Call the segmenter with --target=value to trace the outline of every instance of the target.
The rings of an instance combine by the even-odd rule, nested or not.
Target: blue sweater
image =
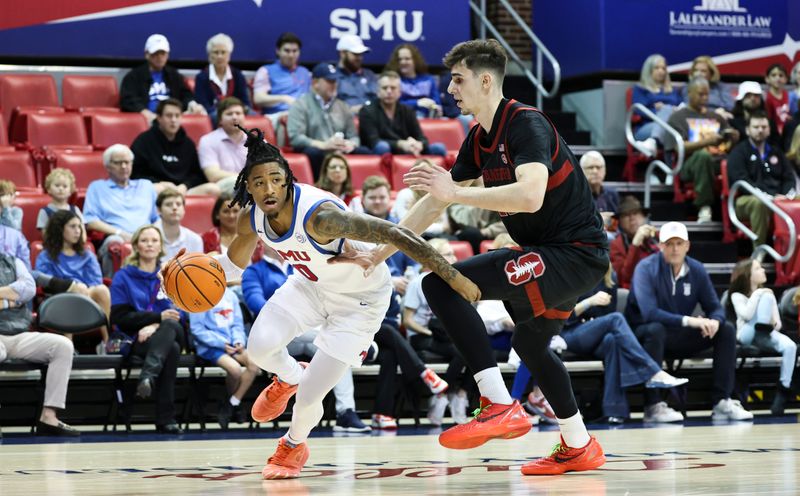
[[[725,315],[709,276],[701,262],[689,257],[684,258],[689,270],[686,274],[673,282],[671,266],[665,261],[663,254],[655,253],[640,261],[635,269],[625,314],[632,327],[645,323],[660,322],[668,328],[682,328],[682,318],[693,314],[695,307],[699,302],[706,317],[717,320],[721,323],[725,323]]]
[[[427,117],[428,109],[417,106],[420,98],[429,98],[441,105],[439,90],[435,78],[429,74],[421,74],[412,79],[403,77],[401,79],[401,92],[400,103],[413,107],[416,111],[421,112]]]
[[[113,323],[128,335],[135,335],[143,327],[155,323],[161,322],[161,312],[167,309],[173,308],[170,300],[160,290],[160,283],[157,277],[157,271],[151,272],[143,271],[132,265],[128,265],[119,270],[114,277],[110,288],[112,311],[111,318]]]
[[[655,103],[659,102],[677,107],[684,101],[680,91],[677,87],[673,87],[673,92],[667,93],[662,90],[658,92],[653,92],[638,84],[633,87],[632,98],[632,103],[640,103],[656,114]],[[643,120],[640,125],[651,120],[647,117],[642,115]],[[640,115],[639,112],[635,112]]]
[[[83,255],[76,254],[71,256],[64,255],[63,252],[58,254],[57,261],[53,261],[50,257],[49,252],[45,250],[40,253],[36,260],[36,270],[49,275],[80,282],[90,287],[103,284],[102,275],[99,263],[95,255],[88,251],[84,251]]]
[[[287,279],[287,275],[283,273],[277,265],[266,260],[262,260],[245,268],[242,278],[242,289],[248,309],[252,312],[254,316],[257,316],[261,309],[279,287],[283,285]],[[293,270],[290,265],[288,268],[288,274],[292,274]]]
[[[228,287],[220,302],[213,308],[205,312],[189,314],[190,328],[198,354],[205,355],[212,349],[219,349],[224,350],[225,345],[246,344],[242,313],[237,295]]]

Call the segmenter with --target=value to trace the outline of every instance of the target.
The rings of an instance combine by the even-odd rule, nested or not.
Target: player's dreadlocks
[[[279,149],[265,140],[263,131],[257,128],[248,130],[238,125],[236,126],[248,136],[244,146],[248,149],[245,166],[238,175],[234,186],[233,197],[229,207],[239,204],[243,209],[253,203],[253,199],[246,189],[246,181],[255,165],[273,162],[278,163],[284,170],[286,174],[286,197],[288,201],[295,179],[287,160],[281,154]]]

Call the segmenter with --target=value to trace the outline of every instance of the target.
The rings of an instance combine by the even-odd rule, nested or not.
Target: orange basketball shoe
[[[438,440],[442,446],[453,449],[468,449],[477,447],[494,438],[510,439],[519,437],[529,432],[531,424],[526,413],[516,399],[511,405],[493,404],[485,397],[480,397],[480,408],[473,412],[474,418],[468,423],[455,426],[441,433]]]
[[[293,448],[288,444],[284,438],[281,438],[275,453],[269,458],[266,465],[262,471],[262,479],[289,479],[299,477],[301,470],[308,459],[310,452],[306,443],[301,443]]]
[[[571,471],[584,471],[596,469],[604,464],[606,460],[603,450],[595,437],[591,436],[588,444],[581,448],[567,447],[562,437],[549,456],[537,459],[522,466],[521,471],[524,475],[556,475]]]
[[[291,385],[280,381],[276,374],[272,380],[273,382],[260,393],[253,405],[251,409],[251,415],[253,419],[258,422],[268,422],[280,416],[286,409],[289,400],[296,392],[298,385]],[[305,362],[298,362],[304,369],[308,364]]]

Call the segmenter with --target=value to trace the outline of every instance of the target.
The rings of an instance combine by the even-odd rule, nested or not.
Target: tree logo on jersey
[[[297,234],[296,232],[295,238],[298,243],[305,243],[306,239],[306,238],[303,234],[298,232]]]
[[[540,277],[545,272],[545,265],[541,257],[538,253],[532,252],[521,256],[514,260],[509,260],[505,265],[504,269],[509,283],[516,286],[522,285],[528,283],[531,279]]]

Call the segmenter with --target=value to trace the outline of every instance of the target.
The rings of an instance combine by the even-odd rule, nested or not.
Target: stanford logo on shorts
[[[505,265],[504,269],[509,283],[516,286],[522,285],[528,282],[533,278],[537,278],[541,276],[545,270],[545,265],[541,257],[538,253],[532,252],[521,256],[515,260],[509,260]]]

